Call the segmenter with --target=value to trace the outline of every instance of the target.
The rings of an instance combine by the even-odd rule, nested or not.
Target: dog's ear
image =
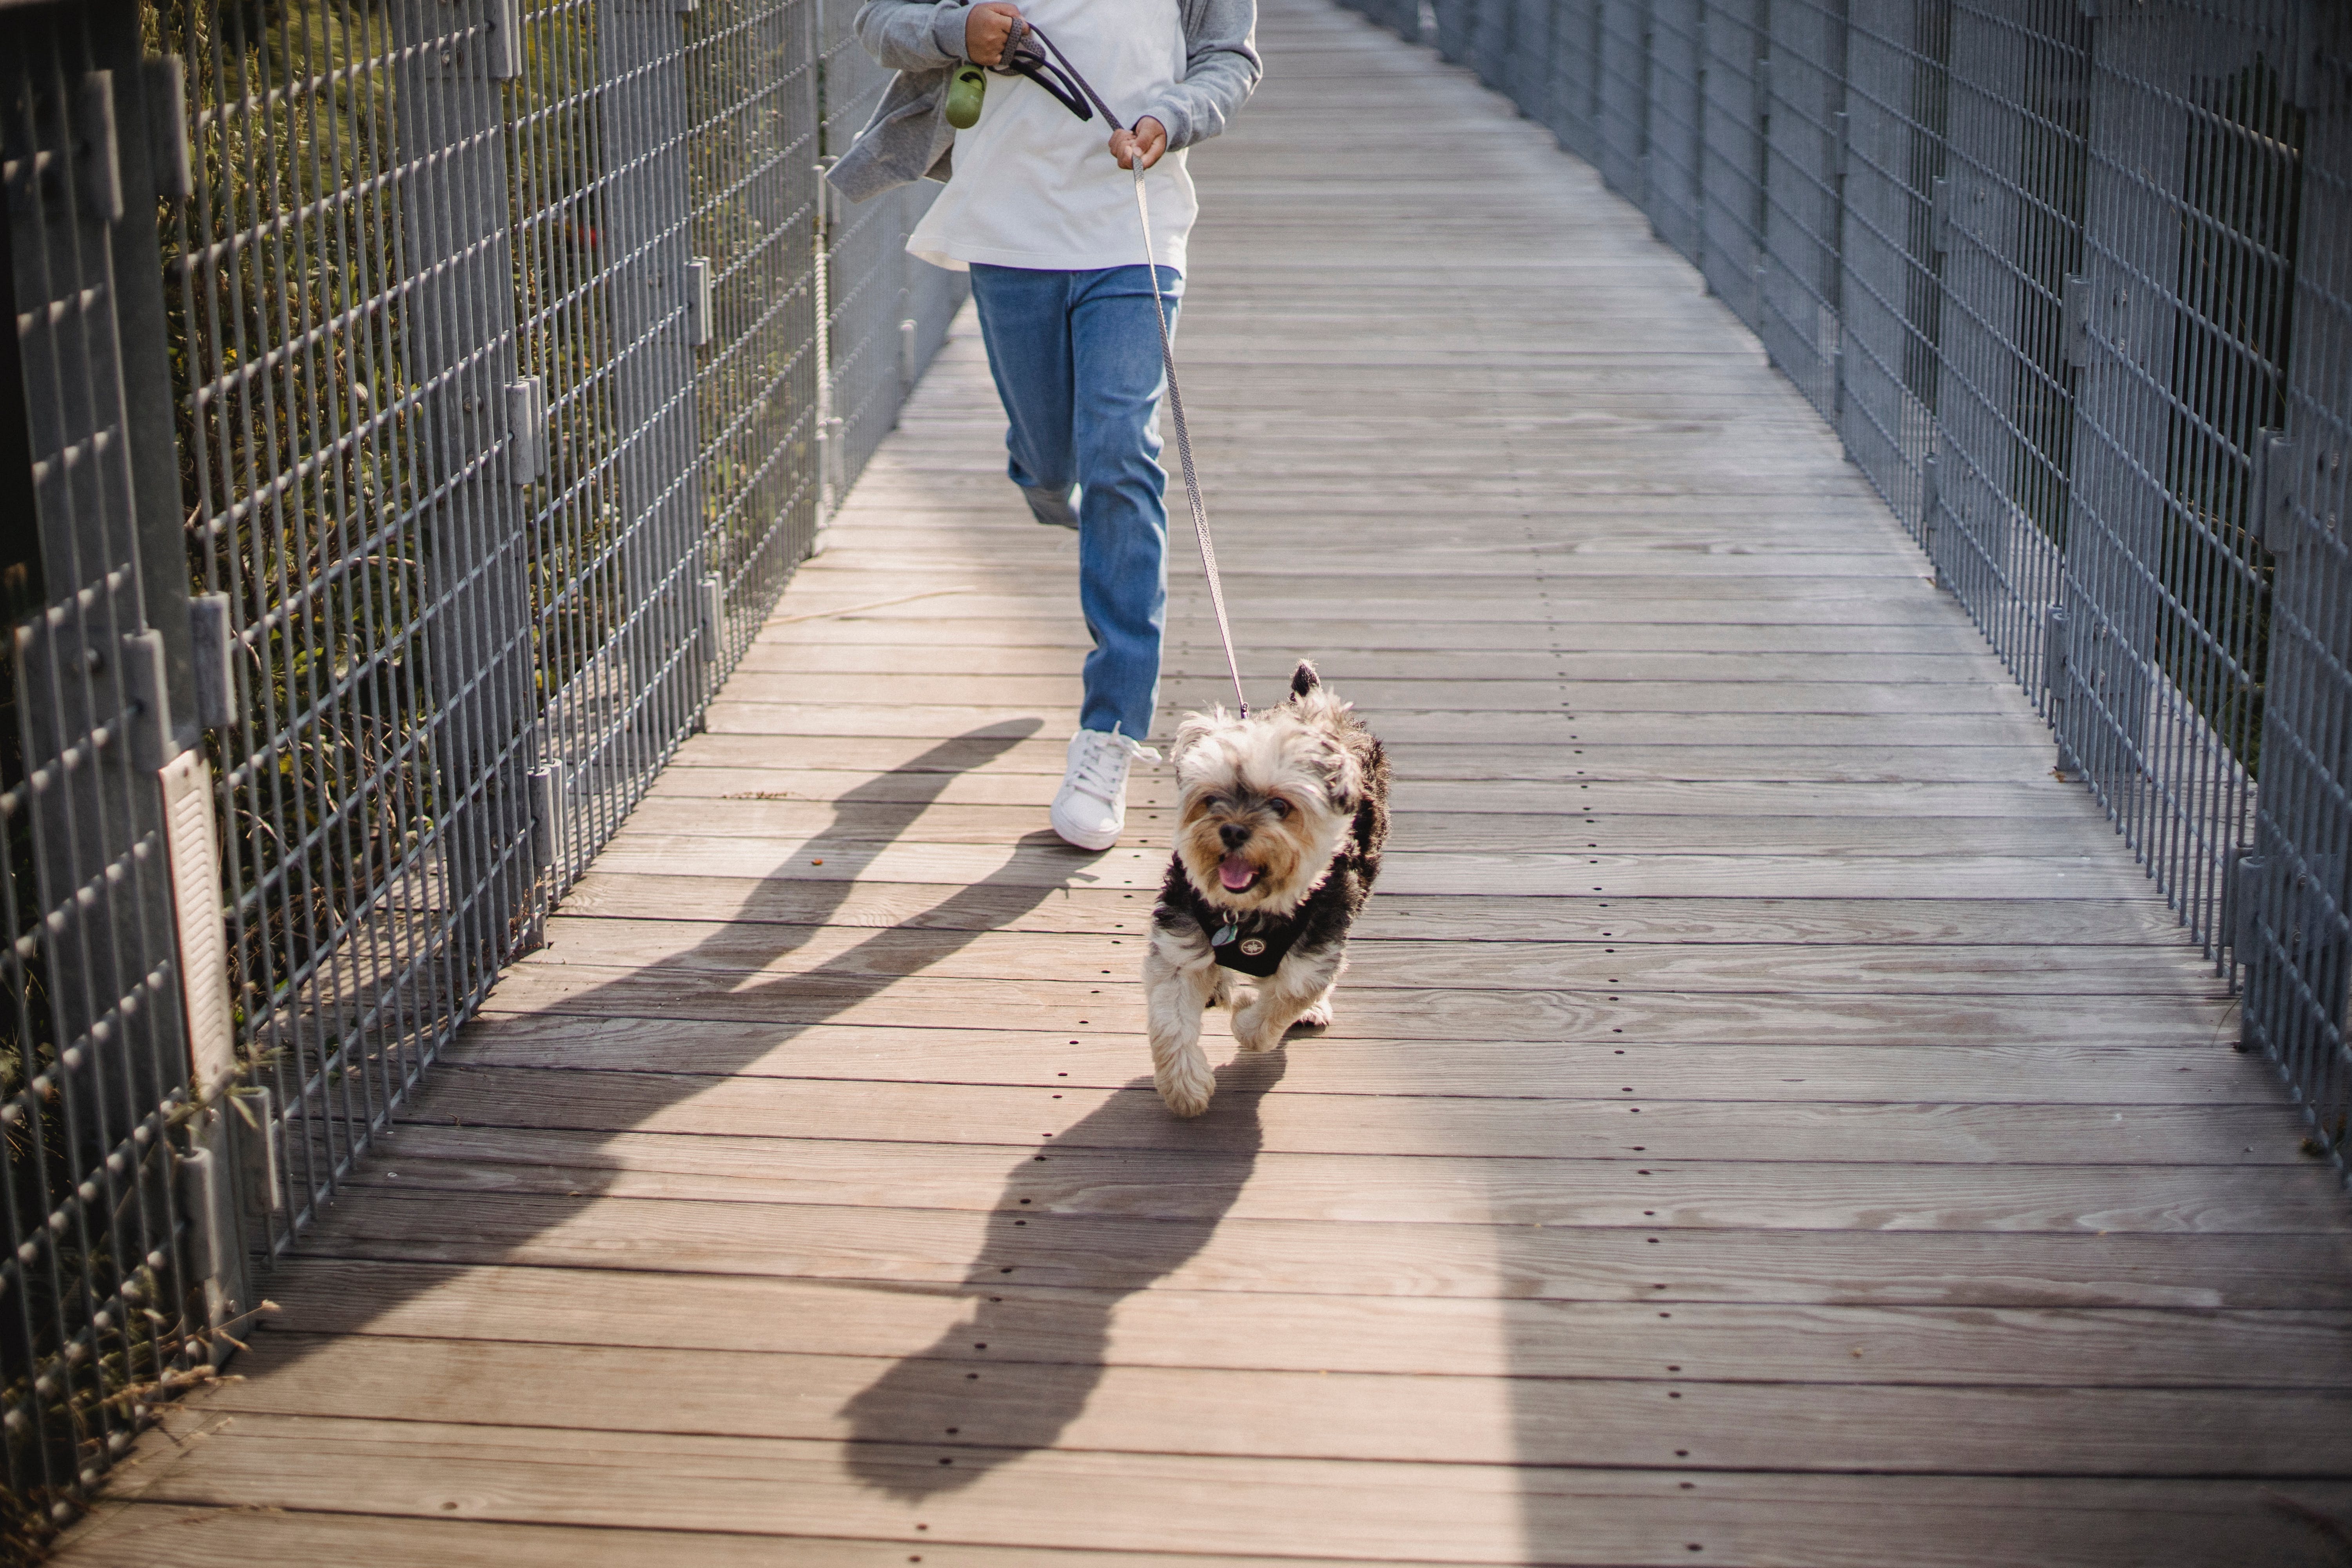
[[[1360,762],[1352,748],[1334,737],[1320,748],[1315,761],[1317,769],[1324,777],[1328,795],[1335,809],[1350,812],[1360,803],[1364,786],[1364,776]]]
[[[1297,665],[1291,680],[1292,700],[1303,699],[1319,687],[1319,676],[1311,662],[1302,659]]]

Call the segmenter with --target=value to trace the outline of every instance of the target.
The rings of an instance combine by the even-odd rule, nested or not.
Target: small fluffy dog
[[[1381,742],[1322,687],[1311,663],[1299,663],[1285,703],[1240,719],[1222,710],[1189,715],[1178,728],[1172,753],[1181,794],[1174,851],[1157,906],[1144,971],[1155,1083],[1167,1106],[1180,1117],[1198,1116],[1209,1104],[1215,1083],[1199,1040],[1204,1007],[1220,1002],[1233,1007],[1233,1033],[1244,1051],[1274,1050],[1295,1024],[1321,1028],[1331,1021],[1331,993],[1344,966],[1347,935],[1375,879],[1388,824],[1388,769]],[[1247,1002],[1234,1007],[1236,973],[1258,982]]]

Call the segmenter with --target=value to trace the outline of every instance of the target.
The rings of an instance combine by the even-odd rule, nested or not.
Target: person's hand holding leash
[[[1115,130],[1109,140],[1109,150],[1122,170],[1132,170],[1139,155],[1142,169],[1148,170],[1156,164],[1167,151],[1167,131],[1157,119],[1147,116],[1139,121],[1134,131]]]
[[[976,64],[992,68],[1003,63],[1005,47],[1021,15],[1018,5],[1001,0],[988,0],[971,8],[965,26],[967,58]]]

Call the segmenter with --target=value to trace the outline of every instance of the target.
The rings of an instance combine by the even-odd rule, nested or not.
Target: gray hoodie
[[[852,202],[860,202],[922,177],[949,180],[954,132],[944,117],[951,68],[964,58],[967,0],[866,0],[853,21],[858,41],[877,62],[898,72],[872,118],[827,175],[828,184]],[[1263,70],[1255,45],[1255,0],[1180,0],[1187,58],[1185,75],[1142,112],[1166,127],[1170,152],[1215,137],[1251,94]]]

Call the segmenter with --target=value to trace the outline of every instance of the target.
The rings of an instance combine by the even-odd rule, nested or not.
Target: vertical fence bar
[[[1836,420],[1841,207],[1835,163],[1843,113],[1846,40],[1843,0],[1769,0],[1765,47],[1762,215],[1756,329],[1774,363],[1800,387],[1825,419]]]
[[[2347,1045],[2347,963],[2352,963],[2352,912],[2346,910],[2341,868],[2352,854],[2352,535],[2347,535],[2352,461],[2352,30],[2340,10],[2306,12],[2305,47],[2287,61],[2304,111],[2303,163],[2284,420],[2263,445],[2253,518],[2275,567],[2259,758],[2259,808],[2252,839],[2231,862],[2225,888],[2232,907],[2221,928],[2244,969],[2242,1041],[2276,1059],[2311,1124],[2305,1152],[2332,1158],[2343,1171],[2352,1152],[2352,1051]]]
[[[1849,457],[1915,535],[1926,542],[1933,521],[1934,414],[1939,394],[1943,253],[1935,220],[1937,190],[1944,171],[1951,12],[1945,0],[1914,0],[1913,4],[1856,7],[1848,26],[1839,283],[1843,397],[1837,426]]]
[[[1759,323],[1758,279],[1763,255],[1764,163],[1769,69],[1766,0],[1709,0],[1704,32],[1704,84],[1700,191],[1703,272],[1709,287],[1752,330]]]
[[[2090,83],[2089,21],[2071,1],[2038,0],[2026,7],[1958,5],[1952,13],[1949,122],[1935,447],[1942,518],[1934,538],[1937,574],[1959,597],[2023,688],[2040,699],[2046,689],[2049,611],[2059,599],[2069,504],[2076,375],[2063,330],[2068,280],[2082,269]]]
[[[1646,128],[1645,205],[1656,235],[1695,264],[1702,264],[1701,184],[1703,106],[1706,90],[1706,0],[1651,0]]]

